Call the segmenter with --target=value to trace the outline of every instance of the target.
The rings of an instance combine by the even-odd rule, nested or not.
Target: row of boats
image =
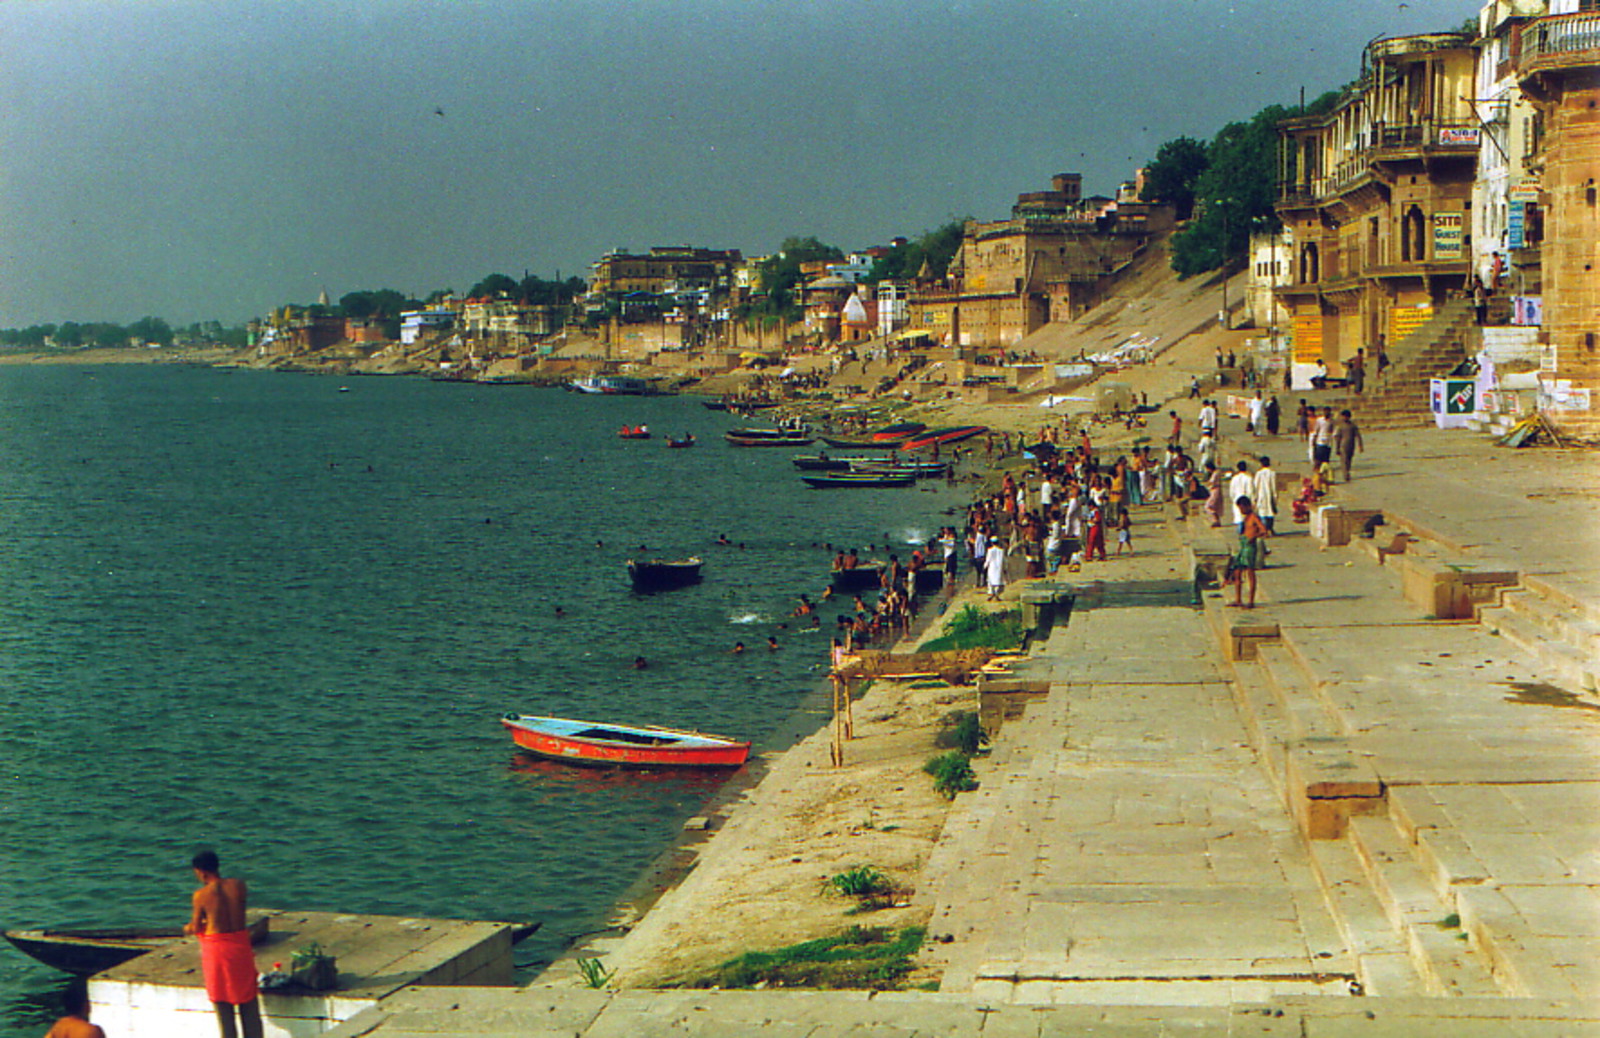
[[[826,445],[835,448],[909,451],[952,444],[980,435],[988,431],[986,426],[948,426],[931,429],[920,423],[903,423],[886,427],[864,437],[813,437],[809,430],[742,428],[733,429],[723,435],[731,445],[745,447],[805,447],[820,438]]]

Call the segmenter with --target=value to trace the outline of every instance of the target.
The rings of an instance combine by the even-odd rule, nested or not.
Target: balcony
[[[1576,14],[1558,15],[1541,18],[1524,26],[1521,32],[1521,49],[1517,64],[1519,76],[1526,78],[1538,73],[1600,64],[1600,12],[1581,12]]]

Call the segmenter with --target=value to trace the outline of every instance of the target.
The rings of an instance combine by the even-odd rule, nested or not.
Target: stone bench
[[[1519,584],[1519,573],[1513,569],[1488,563],[1469,563],[1427,554],[1408,551],[1392,557],[1391,566],[1400,572],[1402,597],[1438,619],[1473,619],[1478,607],[1496,602],[1500,588]]]

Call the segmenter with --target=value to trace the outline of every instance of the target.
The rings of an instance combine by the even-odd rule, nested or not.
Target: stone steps
[[[1413,965],[1430,995],[1455,997],[1504,994],[1496,982],[1485,959],[1474,951],[1469,933],[1461,929],[1456,908],[1440,898],[1391,818],[1384,816],[1351,818],[1348,836],[1352,850],[1388,920],[1407,948]]]
[[[1575,690],[1595,691],[1597,662],[1593,654],[1586,653],[1558,639],[1535,617],[1505,606],[1490,606],[1479,610],[1479,620],[1485,629],[1505,639],[1539,661],[1541,665],[1575,686]]]
[[[1408,948],[1392,928],[1382,905],[1374,893],[1349,843],[1342,841],[1313,841],[1308,844],[1310,865],[1321,887],[1326,904],[1353,963],[1357,979],[1366,995],[1382,997],[1415,997],[1429,994],[1426,983],[1416,970]]]

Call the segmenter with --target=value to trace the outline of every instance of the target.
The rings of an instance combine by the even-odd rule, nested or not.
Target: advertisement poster
[[[1439,260],[1459,260],[1462,256],[1463,247],[1464,217],[1459,213],[1440,213],[1433,216],[1434,230],[1434,259]]]
[[[1480,142],[1480,127],[1440,127],[1438,144],[1445,146],[1477,146]]]
[[[1542,326],[1542,296],[1513,296],[1512,301],[1512,309],[1511,324],[1515,326]]]

